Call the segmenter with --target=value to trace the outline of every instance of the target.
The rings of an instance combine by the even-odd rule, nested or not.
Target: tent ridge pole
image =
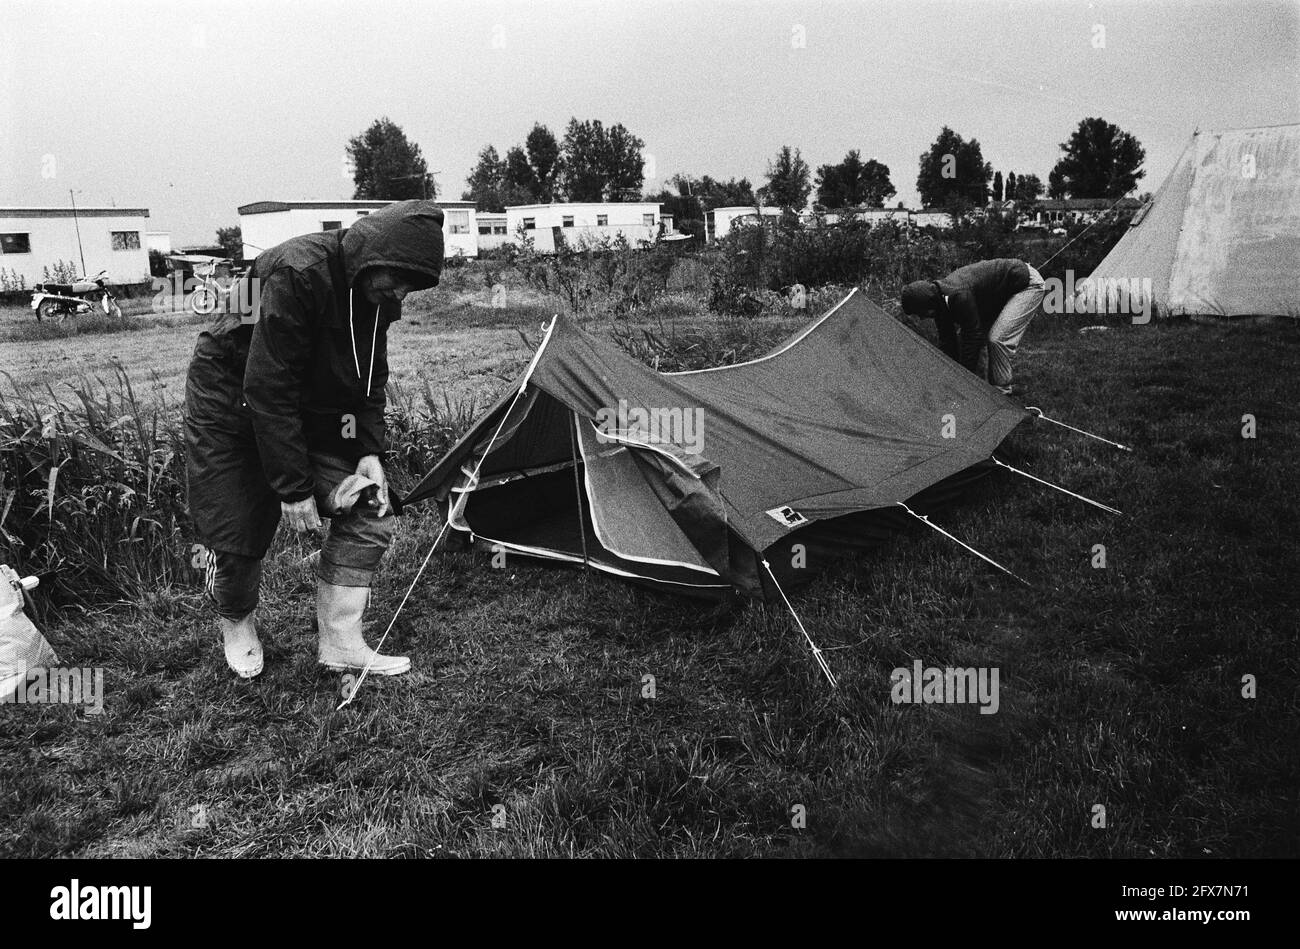
[[[570,432],[573,463],[576,507],[579,534],[582,545],[584,567],[589,569],[590,565],[583,513],[581,484],[578,469],[579,462],[576,430],[578,422],[577,413],[571,413],[571,421]],[[584,581],[587,575],[584,571]]]
[[[545,333],[524,374],[519,386],[520,394],[525,389],[538,362],[550,339],[558,318],[558,314],[554,314],[549,325],[545,327]]]

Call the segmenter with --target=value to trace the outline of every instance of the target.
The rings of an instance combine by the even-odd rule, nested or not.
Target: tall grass
[[[738,363],[759,357],[777,345],[789,332],[787,324],[771,320],[748,319],[740,316],[722,316],[704,325],[686,328],[674,322],[666,323],[661,319],[651,326],[637,324],[625,319],[612,322],[608,334],[618,346],[638,361],[660,372],[686,371]]]
[[[188,511],[184,443],[178,407],[163,398],[141,397],[125,369],[117,365],[112,379],[83,380],[69,387],[74,397],[61,399],[53,388],[20,387],[5,373],[8,388],[0,402],[0,562],[41,577],[44,594],[39,601],[57,610],[88,609],[149,599],[164,590],[191,583],[200,549]],[[388,423],[391,474],[399,491],[429,467],[470,427],[478,409],[473,399],[451,400],[445,392],[439,398],[426,381],[418,390],[391,383]]]
[[[387,417],[388,475],[399,492],[433,466],[472,425],[479,411],[479,404],[471,396],[452,400],[445,388],[437,395],[428,380],[424,378],[419,386],[410,386],[391,380],[386,390],[389,407]]]
[[[186,568],[185,539],[190,533],[185,497],[183,439],[175,420],[175,408],[162,399],[141,399],[124,369],[118,366],[112,380],[95,379],[68,386],[76,399],[60,400],[53,389],[21,389],[5,374],[10,391],[0,401],[0,473],[5,491],[0,524],[0,559],[42,576],[47,593],[42,601],[87,609],[110,602],[131,601],[176,582]]]
[[[97,312],[71,315],[61,323],[37,321],[28,308],[15,308],[7,312],[16,318],[0,323],[0,342],[26,342],[69,338],[84,335],[101,335],[127,333],[155,328],[159,326],[196,325],[209,322],[212,317],[193,313],[186,309],[178,309],[168,312],[155,311],[137,301],[120,301],[124,313],[120,319]]]

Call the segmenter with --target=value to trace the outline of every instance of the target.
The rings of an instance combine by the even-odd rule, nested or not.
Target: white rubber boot
[[[372,674],[391,676],[408,672],[411,667],[410,659],[406,657],[380,655],[366,645],[362,632],[362,615],[367,604],[370,588],[339,586],[320,580],[317,587],[317,614],[319,639],[318,662],[333,671],[364,670],[368,665]]]
[[[259,675],[263,670],[263,649],[258,637],[253,612],[236,621],[218,616],[219,622],[223,637],[225,657],[230,668],[241,678],[248,679]]]

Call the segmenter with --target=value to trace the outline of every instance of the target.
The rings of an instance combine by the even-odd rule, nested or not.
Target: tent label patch
[[[806,518],[789,506],[783,506],[765,511],[769,516],[785,526],[794,527],[802,525],[809,522]]]

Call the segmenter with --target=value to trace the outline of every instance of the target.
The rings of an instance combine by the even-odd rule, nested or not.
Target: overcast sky
[[[927,2],[723,2],[719,0],[635,0],[499,2],[343,2],[339,0],[209,0],[194,2],[4,0],[0,33],[0,205],[66,206],[72,188],[80,205],[146,206],[154,229],[171,232],[176,244],[211,241],[218,226],[237,223],[236,206],[256,200],[352,197],[343,159],[346,140],[386,114],[420,145],[444,197],[459,198],[479,148],[492,142],[502,154],[540,120],[561,136],[570,116],[622,123],[646,142],[648,188],[680,172],[762,181],[768,160],[783,144],[797,146],[814,169],[854,148],[889,165],[899,199],[914,207],[918,158],[945,124],[982,144],[984,157],[998,170],[1037,173],[1044,181],[1070,132],[1084,116],[1100,116],[1137,135],[1148,153],[1142,190],[1155,190],[1194,130],[1300,122],[1300,6],[1291,2]]]

